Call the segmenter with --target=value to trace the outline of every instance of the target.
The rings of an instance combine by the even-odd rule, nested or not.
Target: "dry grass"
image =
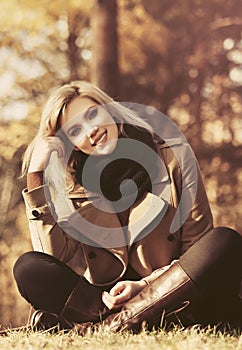
[[[187,330],[182,330],[178,328],[168,332],[163,330],[151,332],[144,331],[137,335],[133,335],[129,333],[122,334],[112,334],[105,331],[101,331],[95,334],[83,337],[73,333],[65,334],[61,332],[54,334],[47,332],[18,332],[9,331],[7,337],[0,337],[0,348],[5,350],[14,349],[29,350],[42,349],[55,349],[60,350],[64,349],[73,350],[81,349],[90,350],[126,350],[135,349],[144,350],[148,349],[157,350],[223,350],[242,350],[242,336],[237,332],[223,332],[219,331],[215,328],[200,329],[199,327],[195,327]]]

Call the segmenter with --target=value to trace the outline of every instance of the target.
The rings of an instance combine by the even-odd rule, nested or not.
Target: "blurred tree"
[[[89,14],[92,2],[83,1],[79,2],[73,0],[66,2],[57,0],[50,2],[46,0],[35,2],[27,0],[12,0],[0,2],[0,52],[2,71],[0,82],[2,86],[0,93],[2,105],[1,119],[22,118],[29,113],[33,116],[39,112],[40,107],[46,99],[46,95],[53,87],[73,79],[88,79],[89,61],[91,56],[90,45]]]
[[[70,0],[69,2],[41,0],[37,2],[26,0],[8,0],[0,2],[0,57],[1,61],[0,74],[0,102],[1,106],[0,121],[0,159],[1,163],[0,176],[0,249],[1,294],[0,313],[0,324],[13,325],[22,324],[27,321],[28,307],[18,294],[12,276],[12,266],[19,255],[25,251],[31,249],[28,226],[25,215],[21,192],[25,184],[25,179],[17,180],[20,174],[22,153],[25,148],[21,146],[30,142],[37,130],[42,106],[52,88],[72,79],[88,79],[88,61],[90,57],[90,31],[88,25],[89,17],[88,17],[92,2]]]
[[[203,155],[201,141],[208,153],[206,145],[211,149],[225,143],[229,143],[238,146],[241,136],[238,132],[239,120],[242,112],[241,101],[242,82],[240,67],[242,62],[241,40],[242,11],[237,0],[229,4],[225,1],[219,1],[214,0],[207,3],[197,0],[174,1],[138,0],[129,1],[122,0],[120,8],[120,35],[123,39],[120,43],[121,69],[123,74],[122,85],[122,99],[127,98],[156,106],[162,111],[169,114],[182,128],[194,148]],[[130,31],[129,22],[135,30]],[[217,130],[216,135],[212,132]],[[209,128],[212,122],[213,127]]]
[[[119,32],[120,36],[120,67],[122,74],[122,88],[121,99],[155,106],[160,110],[169,115],[181,128],[191,144],[200,161],[215,219],[215,225],[230,225],[242,232],[241,219],[241,197],[242,173],[241,169],[242,149],[242,93],[242,48],[241,41],[242,10],[239,0],[231,2],[213,0],[208,3],[197,0],[176,0],[172,1],[140,0],[120,0],[119,10],[120,14]],[[132,31],[129,29],[132,22]]]
[[[91,12],[91,27],[93,35],[92,49],[91,76],[92,81],[111,96],[114,97],[118,97],[119,93],[120,75],[119,71],[118,48],[117,23],[117,0],[96,0],[93,8]]]

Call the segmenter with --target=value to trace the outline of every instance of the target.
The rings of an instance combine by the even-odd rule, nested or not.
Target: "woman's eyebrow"
[[[83,115],[83,119],[84,118],[86,118],[89,111],[91,109],[96,106],[94,105],[93,105],[89,107],[85,110],[84,115],[83,112],[83,111],[79,113],[75,116],[71,119],[77,118]]]

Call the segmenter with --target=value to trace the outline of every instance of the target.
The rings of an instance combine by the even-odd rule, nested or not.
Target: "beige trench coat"
[[[104,212],[92,203],[92,199],[87,194],[82,187],[76,187],[69,193],[69,197],[75,206],[76,210],[67,221],[68,225],[78,228],[79,220],[83,218],[97,227],[101,227],[108,237],[113,229],[120,230],[118,246],[106,245],[99,246],[101,241],[97,239],[98,244],[89,243],[87,239],[79,241],[63,231],[63,225],[58,224],[52,200],[47,186],[43,185],[30,191],[24,190],[23,194],[30,226],[31,237],[34,250],[44,252],[54,256],[67,264],[79,274],[85,276],[90,283],[99,286],[108,286],[121,279],[125,272],[128,264],[142,277],[149,281],[153,279],[156,273],[186,252],[189,248],[213,227],[212,217],[197,161],[189,145],[179,138],[171,139],[164,144],[157,144],[157,150],[163,165],[163,169],[153,184],[153,194],[148,193],[137,203],[130,208],[127,228],[123,229],[117,214]],[[79,230],[85,235],[85,227],[81,225]],[[98,231],[92,234],[99,238]],[[127,236],[132,238],[127,242]],[[105,240],[105,234],[101,238]]]

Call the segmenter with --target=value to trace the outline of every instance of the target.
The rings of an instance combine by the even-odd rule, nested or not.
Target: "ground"
[[[7,335],[0,337],[0,348],[5,350],[14,349],[29,350],[42,349],[60,350],[64,349],[73,350],[81,349],[90,350],[128,350],[132,349],[141,350],[213,350],[242,350],[242,336],[238,331],[232,330],[219,330],[216,327],[203,329],[194,326],[193,328],[184,330],[184,329],[177,328],[170,331],[161,330],[152,332],[148,332],[144,330],[139,334],[136,335],[128,333],[122,334],[112,334],[106,331],[100,331],[97,333],[83,337],[73,332],[65,334],[61,332],[54,334],[50,332],[29,332],[9,331]]]

